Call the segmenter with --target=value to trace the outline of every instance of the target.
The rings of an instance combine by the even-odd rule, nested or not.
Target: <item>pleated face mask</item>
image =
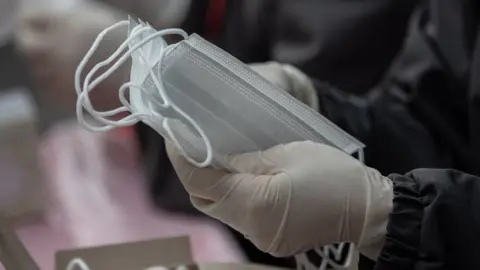
[[[155,30],[147,24],[131,20],[118,23],[101,33],[79,66],[75,78],[75,84],[78,95],[77,110],[79,121],[92,131],[104,131],[115,127],[132,125],[140,121],[146,123],[167,140],[175,144],[189,162],[199,167],[211,166],[227,168],[225,160],[226,155],[262,150],[281,144],[296,141],[311,141],[330,145],[350,154],[357,153],[362,158],[363,144],[342,130],[317,112],[266,80],[242,62],[195,34],[190,36],[180,29]],[[90,91],[128,60],[131,57],[130,82],[124,84],[119,90],[119,97],[123,106],[114,110],[101,112],[94,109],[89,98]],[[82,84],[80,78],[83,69],[98,45],[107,33],[117,28],[129,27],[127,39],[112,56],[95,66],[86,76]],[[168,44],[165,40],[166,35],[179,35],[183,40],[174,44]],[[120,120],[113,120],[112,116],[123,112],[131,112],[128,116]],[[105,72],[94,79],[92,78],[101,68],[111,65]],[[91,119],[84,118],[84,112],[90,113]],[[91,121],[98,122],[95,126]]]

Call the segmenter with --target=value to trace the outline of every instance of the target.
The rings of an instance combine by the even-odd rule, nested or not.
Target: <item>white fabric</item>
[[[376,258],[383,244],[389,214],[392,208],[393,192],[392,182],[373,169],[367,167],[357,160],[334,148],[325,145],[309,142],[297,142],[274,147],[269,150],[231,156],[228,163],[237,173],[209,168],[197,168],[188,163],[171,144],[167,144],[168,154],[179,177],[189,194],[193,205],[201,211],[227,224],[242,233],[260,249],[276,256],[288,256],[333,243],[344,242],[351,242],[357,245],[360,251],[372,259]]]

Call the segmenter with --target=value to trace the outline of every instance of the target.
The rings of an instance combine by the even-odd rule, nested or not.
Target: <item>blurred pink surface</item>
[[[51,132],[42,146],[41,156],[47,173],[47,186],[51,199],[45,221],[19,228],[17,232],[29,251],[42,269],[54,269],[54,253],[61,249],[66,249],[184,235],[190,236],[194,258],[198,261],[240,262],[244,258],[228,233],[222,227],[208,219],[194,218],[153,210],[146,197],[145,182],[137,168],[132,136],[119,136],[119,134],[92,134],[75,125],[66,125]]]

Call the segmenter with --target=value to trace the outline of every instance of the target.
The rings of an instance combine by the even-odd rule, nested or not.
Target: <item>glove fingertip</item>
[[[275,151],[272,152],[272,149],[265,151],[259,151],[229,156],[227,160],[230,167],[239,173],[259,175],[269,175],[273,173],[278,166],[278,163],[276,162]],[[273,155],[273,159],[269,156]]]
[[[230,170],[240,173],[251,173],[252,168],[251,168],[254,163],[259,159],[255,156],[257,156],[257,152],[252,152],[248,153],[236,154],[226,155],[225,159]]]
[[[167,154],[170,158],[170,156],[175,156],[179,154],[177,150],[176,149],[174,144],[167,140],[165,140],[165,147]]]
[[[168,156],[171,162],[174,167],[193,167],[182,155],[177,149],[175,145],[172,143],[166,140],[165,143],[165,148]]]

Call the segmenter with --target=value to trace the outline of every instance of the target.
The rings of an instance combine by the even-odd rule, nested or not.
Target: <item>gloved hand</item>
[[[168,154],[181,181],[188,192],[193,205],[201,211],[227,224],[242,233],[260,249],[275,256],[288,256],[326,245],[339,242],[352,242],[358,245],[360,251],[374,260],[382,246],[389,214],[392,208],[393,190],[391,181],[377,172],[341,151],[328,146],[311,142],[294,142],[262,151],[231,156],[228,162],[237,173],[211,168],[196,168],[186,161],[172,145],[167,145]]]

